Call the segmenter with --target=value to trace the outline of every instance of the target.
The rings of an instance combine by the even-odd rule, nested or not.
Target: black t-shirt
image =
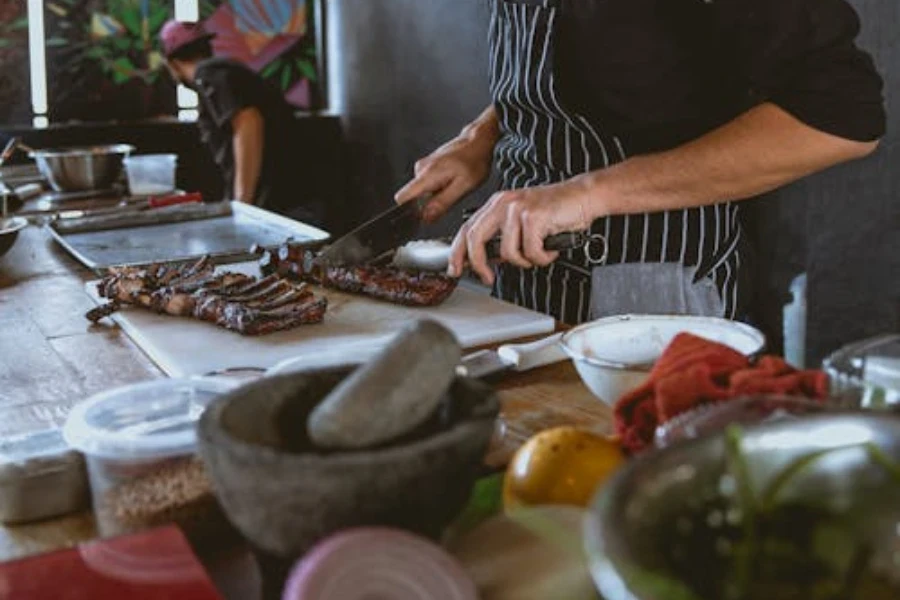
[[[845,0],[560,0],[556,64],[563,100],[625,140],[630,154],[668,149],[704,134],[755,105],[770,100],[809,126],[847,139],[869,141],[883,136],[885,129],[882,83],[870,57],[854,45],[859,31],[859,17]]]
[[[195,77],[201,104],[199,123],[203,140],[212,152],[226,179],[226,194],[232,195],[235,174],[232,118],[245,108],[256,107],[264,119],[264,148],[261,172],[254,199],[256,205],[279,210],[289,210],[295,216],[311,224],[320,225],[323,219],[322,206],[297,207],[297,183],[292,174],[292,161],[296,155],[292,149],[302,142],[293,135],[293,110],[277,89],[269,85],[245,65],[229,59],[214,58],[199,63]]]

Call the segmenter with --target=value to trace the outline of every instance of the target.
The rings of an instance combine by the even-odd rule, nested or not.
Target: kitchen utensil
[[[141,223],[133,227],[63,234],[56,229],[63,221],[51,223],[49,231],[60,244],[78,260],[91,269],[101,269],[112,266],[134,266],[154,263],[187,261],[207,256],[218,263],[246,261],[259,258],[251,249],[255,244],[267,248],[276,248],[288,240],[295,244],[313,247],[319,246],[328,239],[328,233],[317,228],[245,203],[233,202],[164,208],[138,213],[138,221],[157,221],[153,223]],[[170,222],[159,217],[174,209],[198,210],[201,216],[210,216],[205,210],[222,211],[223,216]],[[259,276],[259,271],[254,261],[254,273]]]
[[[108,189],[121,176],[124,158],[134,151],[135,147],[125,144],[115,144],[84,147],[33,150],[30,154],[35,160],[41,173],[47,178],[53,188],[58,191],[78,191]]]
[[[455,376],[455,367],[460,361],[460,347],[452,333],[440,324],[427,320],[420,320],[400,331],[380,353],[355,371],[335,388],[311,413],[307,427],[310,438],[319,447],[346,450],[376,447],[396,439],[414,430],[433,415]]]
[[[0,257],[7,253],[12,247],[18,236],[20,231],[26,227],[28,223],[27,220],[21,217],[16,216],[7,218],[0,217]]]
[[[434,538],[455,518],[467,500],[491,438],[500,404],[491,389],[473,380],[458,379],[451,388],[453,402],[470,408],[447,429],[412,441],[364,451],[323,453],[312,449],[310,443],[297,434],[313,408],[352,371],[352,367],[265,378],[239,388],[210,405],[202,417],[198,428],[201,454],[211,474],[217,496],[231,521],[254,546],[280,559],[295,560],[328,535],[353,526],[394,526]]]
[[[451,330],[464,349],[554,332],[555,323],[551,317],[494,299],[488,295],[459,287],[447,301],[436,307],[412,308],[331,290],[323,290],[329,301],[329,310],[324,323],[252,338],[238,335],[201,321],[155,314],[149,311],[124,309],[112,315],[113,320],[169,375],[175,377],[198,375],[235,367],[253,367],[270,369],[285,361],[292,360],[294,369],[361,361],[371,357],[388,343],[400,329],[414,319],[435,319]],[[258,264],[254,262],[224,266],[221,270],[231,270],[259,276]],[[86,283],[85,290],[99,304],[95,281]]]
[[[889,334],[877,336],[847,345],[833,353],[824,360],[823,367],[829,376],[832,388],[832,394],[839,397],[844,403],[861,408],[882,409],[900,406],[900,334]]]
[[[69,414],[63,430],[66,441],[86,456],[94,508],[100,532],[105,536],[122,534],[162,524],[154,521],[162,509],[154,510],[153,502],[166,502],[166,486],[181,486],[179,494],[198,483],[186,481],[184,473],[190,471],[190,460],[196,453],[196,423],[206,406],[213,400],[234,388],[235,382],[218,379],[188,379],[165,379],[126,386],[98,394],[76,405]],[[190,513],[191,505],[181,511]],[[162,497],[153,498],[154,490]],[[171,516],[177,518],[177,508]]]
[[[15,137],[11,137],[0,153],[0,166],[2,166],[12,155],[18,147],[19,142],[19,138]]]
[[[565,232],[547,237],[544,241],[544,249],[547,251],[563,251],[586,247],[590,240],[590,236],[581,232]],[[500,250],[502,241],[500,237],[495,237],[487,243],[485,249],[488,259],[492,260],[500,258]]]
[[[203,197],[201,193],[195,191],[194,193],[176,194],[141,199],[140,197],[122,200],[117,206],[95,209],[61,211],[54,216],[58,219],[76,219],[94,217],[101,215],[121,215],[130,214],[152,209],[183,204],[203,203]]]
[[[762,501],[781,480],[774,502],[795,507],[796,519],[785,513],[778,525],[769,520],[766,534],[779,536],[769,544],[759,537],[754,547],[778,552],[782,562],[813,557],[792,555],[784,539],[796,544],[824,535],[813,547],[833,557],[854,555],[854,542],[867,544],[866,560],[874,572],[896,575],[896,555],[900,546],[897,524],[900,519],[900,487],[890,465],[874,459],[861,445],[872,444],[894,465],[900,458],[900,419],[887,415],[854,414],[812,415],[799,419],[742,428],[737,444],[718,434],[684,442],[633,460],[601,488],[593,503],[585,529],[592,576],[606,600],[658,600],[662,598],[724,598],[713,591],[698,595],[697,586],[710,590],[734,581],[733,561],[741,556],[737,548],[749,550],[744,516],[752,510],[758,523],[749,527],[760,532],[759,514]],[[777,572],[783,578],[770,588],[783,591],[777,598],[829,597],[810,593],[816,578],[800,579],[814,571],[799,566],[793,571],[787,565]],[[813,511],[841,515],[842,529],[819,528]],[[728,508],[746,504],[756,505],[756,510]],[[791,477],[782,477],[789,465],[795,467]],[[875,598],[867,595],[846,594],[847,598]],[[829,453],[814,460],[808,458],[824,451]],[[736,471],[747,484],[736,481]]]
[[[137,196],[145,196],[168,193],[175,189],[176,177],[177,154],[149,154],[148,155],[128,156],[123,162],[125,168],[130,194]]]
[[[601,400],[612,405],[624,394],[643,383],[656,360],[676,335],[685,332],[722,343],[748,356],[753,356],[762,351],[765,345],[765,336],[759,331],[747,325],[719,318],[686,316],[624,315],[605,318],[581,325],[565,333],[560,341],[564,351],[573,359],[576,369],[586,386]]]
[[[204,204],[194,197],[187,197],[188,204],[173,196],[168,202],[153,210],[137,210],[56,220],[51,226],[55,232],[64,235],[166,224],[231,216],[232,208],[231,203],[223,202]],[[150,200],[146,205],[137,208],[151,208]]]
[[[495,350],[482,350],[464,356],[457,370],[457,375],[475,378],[485,378],[505,371],[512,370],[520,372],[559,362],[568,358],[565,352],[559,344],[563,334],[559,333],[533,342],[520,344],[503,344]]]
[[[325,248],[313,261],[313,265],[322,267],[362,264],[370,261],[411,241],[417,232],[421,222],[422,209],[426,201],[425,198],[394,206],[340,238]]]

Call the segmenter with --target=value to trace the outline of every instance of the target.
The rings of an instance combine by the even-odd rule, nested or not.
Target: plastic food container
[[[832,394],[860,408],[873,409],[897,408],[900,404],[900,334],[890,334],[867,339],[844,347],[825,359],[823,366],[830,378]]]
[[[818,401],[797,397],[774,395],[760,395],[734,399],[719,403],[700,406],[678,416],[657,428],[655,436],[655,445],[660,449],[682,440],[691,439],[725,430],[730,424],[751,425],[787,419],[798,418],[804,415],[820,413],[832,409],[829,405]]]
[[[87,508],[89,504],[88,484],[84,461],[79,453],[69,448],[59,429],[48,429],[4,439],[0,443],[0,521],[7,524],[13,524],[40,520],[80,511]]]
[[[150,154],[129,157],[124,159],[124,163],[129,186],[130,194],[137,196],[147,196],[168,193],[175,189],[175,183],[177,155],[173,154]]]
[[[159,380],[119,388],[94,396],[73,408],[64,427],[65,441],[85,454],[93,504],[99,532],[103,536],[122,535],[174,522],[181,526],[189,538],[211,533],[224,522],[204,468],[196,454],[196,422],[212,400],[236,387],[236,382],[208,378]]]

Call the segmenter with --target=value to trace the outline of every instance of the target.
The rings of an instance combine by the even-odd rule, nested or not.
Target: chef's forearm
[[[587,193],[586,211],[595,218],[613,214],[641,213],[707,205],[729,200],[740,200],[756,196],[837,164],[865,156],[875,149],[877,142],[861,142],[844,139],[811,128],[773,104],[762,104],[715,131],[671,151],[636,157],[611,168],[591,173],[579,178]]]
[[[257,108],[249,108],[241,111],[234,116],[232,120],[235,170],[233,195],[235,200],[247,203],[253,203],[260,175],[263,157],[264,145],[264,124],[262,116]]]

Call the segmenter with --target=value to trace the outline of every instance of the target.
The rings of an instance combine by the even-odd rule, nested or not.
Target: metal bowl
[[[47,178],[54,190],[61,192],[67,192],[109,189],[121,176],[123,168],[123,159],[136,149],[126,144],[36,150],[31,153],[42,175]]]
[[[27,220],[21,217],[12,217],[4,219],[0,216],[0,258],[4,255],[11,249],[19,234],[19,231],[26,227],[28,223]]]
[[[605,486],[594,500],[584,528],[593,579],[606,600],[658,600],[662,598],[724,598],[725,593],[699,590],[704,586],[729,585],[727,565],[745,530],[741,508],[735,509],[735,489],[742,489],[726,468],[727,438],[723,434],[688,441],[634,460]],[[787,466],[818,451],[837,449],[803,465],[777,495],[779,506],[794,506],[799,517],[777,532],[792,531],[795,536],[808,536],[818,529],[803,515],[841,515],[851,535],[839,538],[862,542],[872,554],[868,569],[896,586],[900,570],[900,537],[897,524],[900,520],[900,486],[885,467],[873,459],[863,444],[875,446],[896,463],[900,458],[900,417],[856,413],[835,415],[820,415],[745,428],[740,443],[754,496],[760,498]],[[809,589],[800,589],[794,597],[810,598]],[[798,571],[789,571],[787,578],[799,577]],[[680,588],[682,596],[672,592]]]

